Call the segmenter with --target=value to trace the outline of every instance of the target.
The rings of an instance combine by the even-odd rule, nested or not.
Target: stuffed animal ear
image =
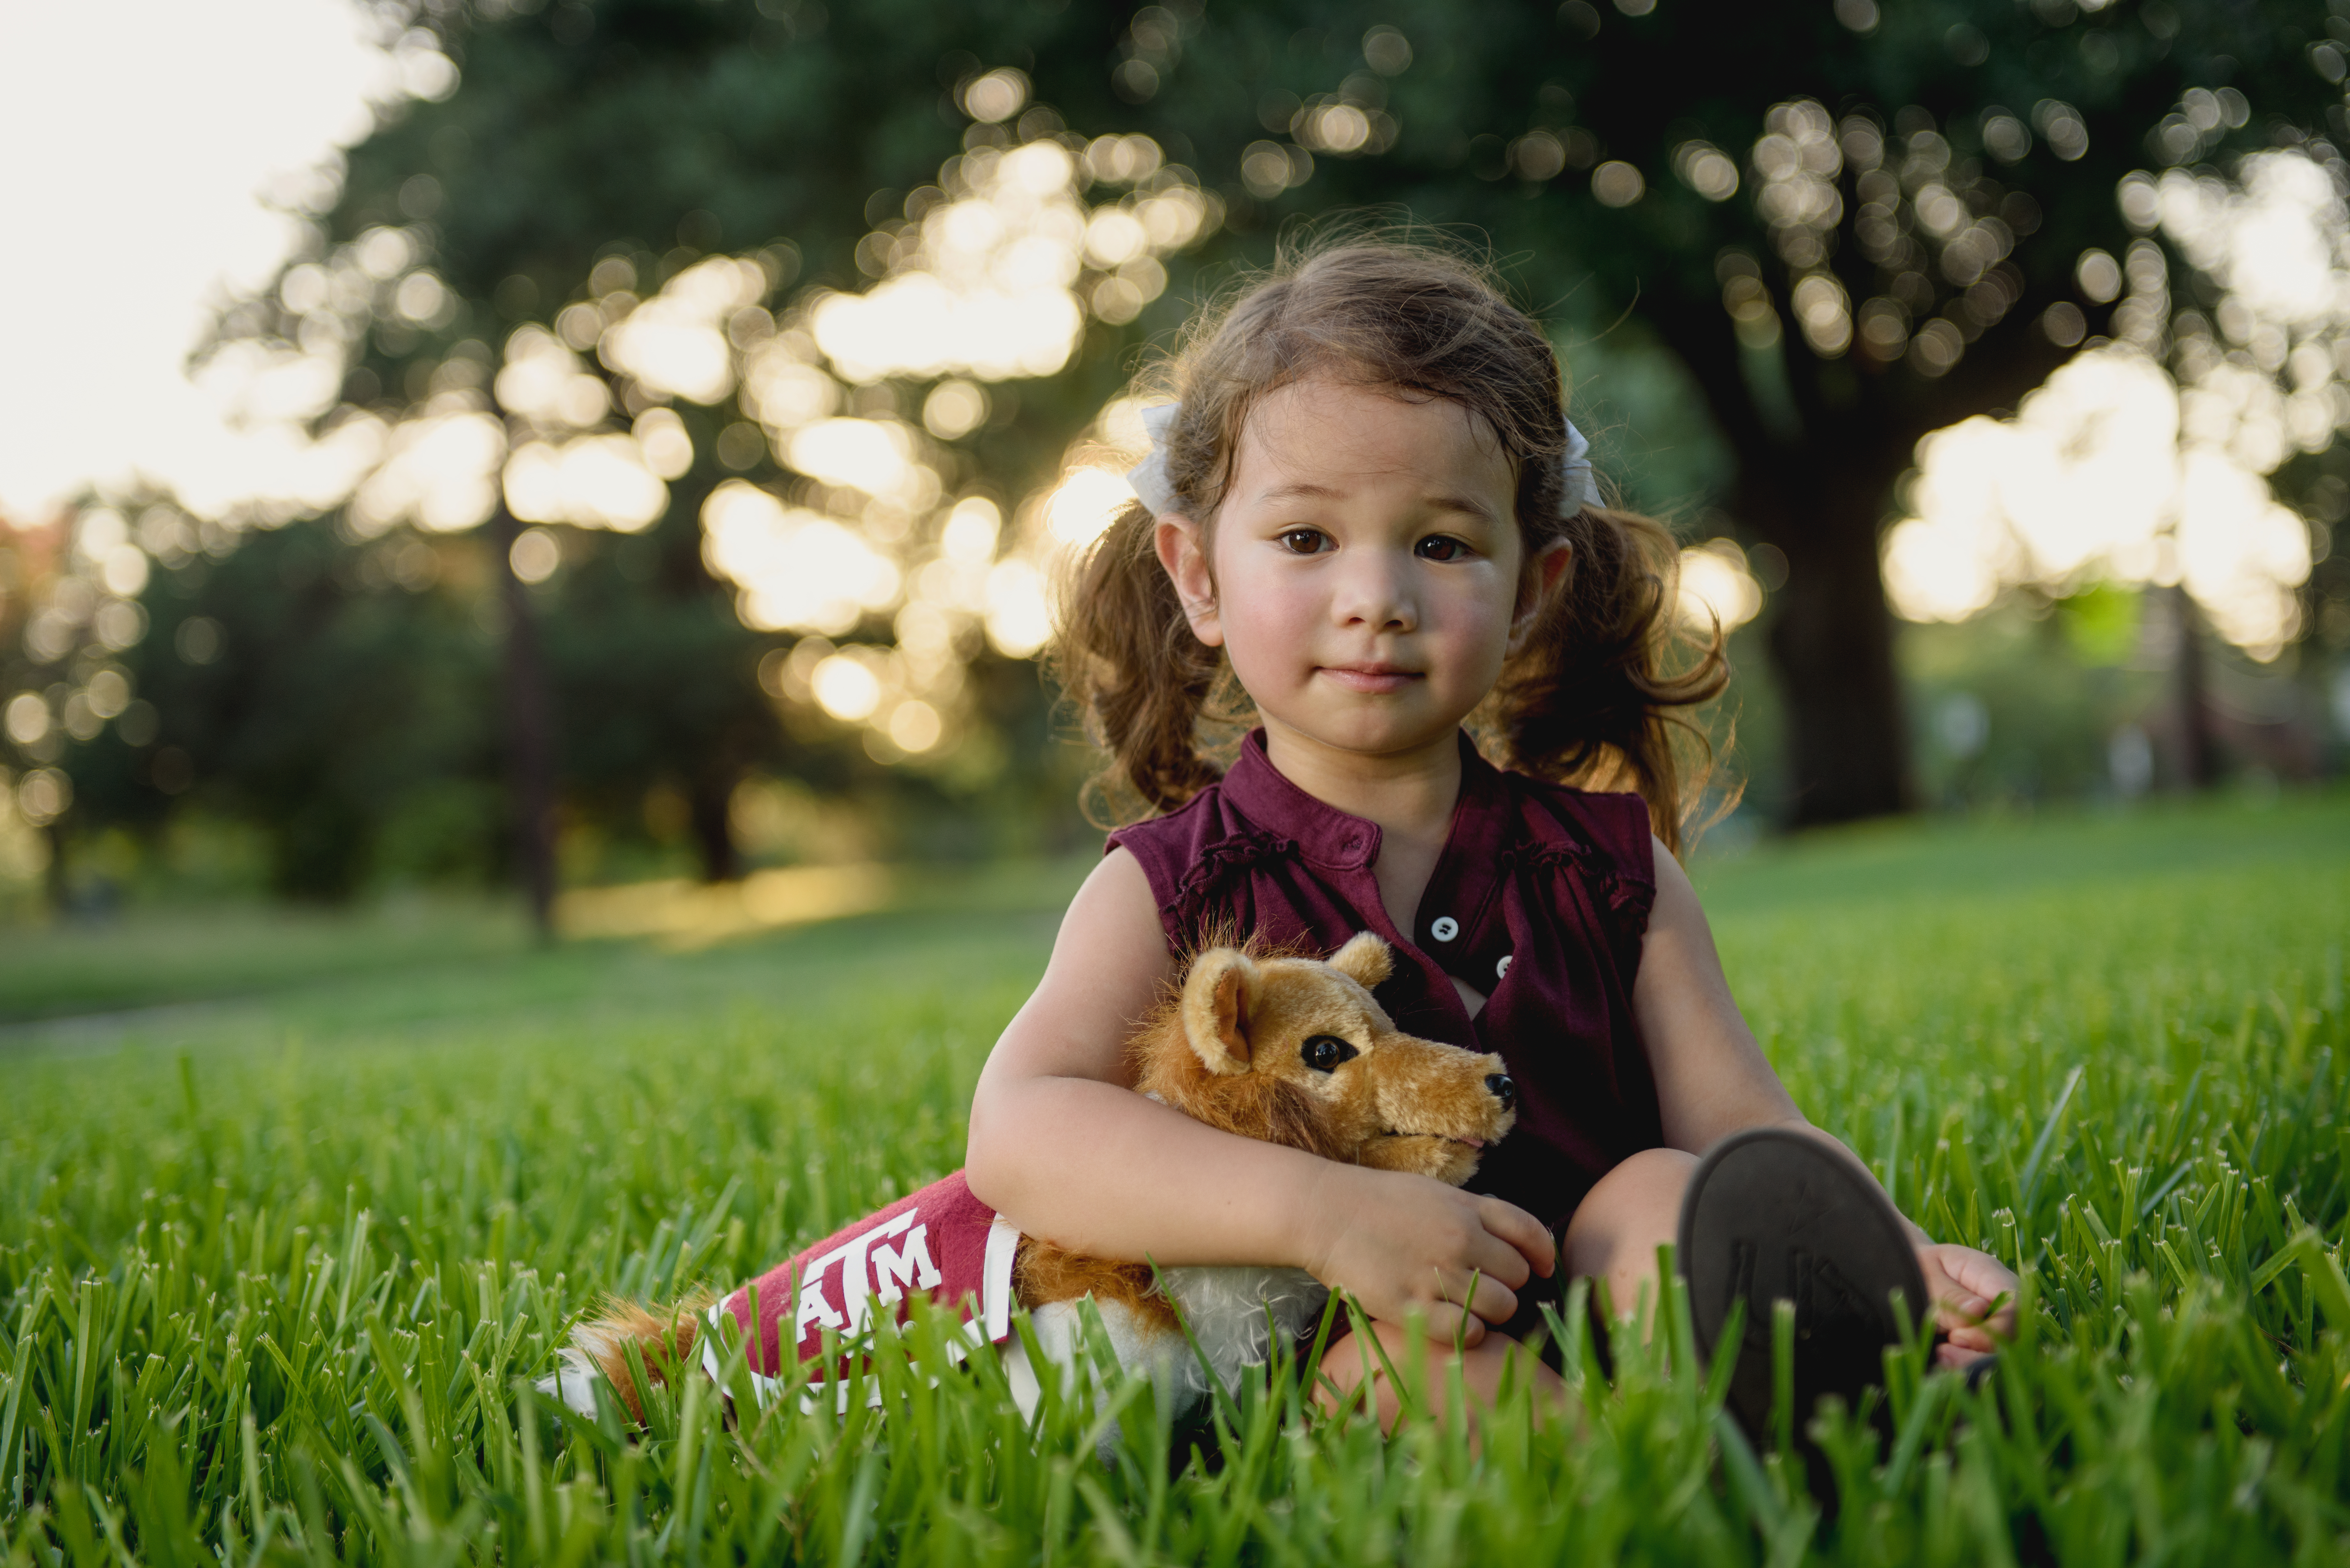
[[[1243,954],[1230,948],[1215,948],[1196,957],[1186,978],[1180,1008],[1185,1032],[1191,1047],[1210,1071],[1221,1075],[1240,1075],[1250,1070],[1251,1050],[1247,1033],[1249,1007],[1257,981],[1256,966]]]
[[[1374,933],[1364,931],[1354,936],[1328,960],[1333,967],[1355,980],[1367,990],[1374,988],[1389,977],[1392,971],[1391,952],[1388,945]]]

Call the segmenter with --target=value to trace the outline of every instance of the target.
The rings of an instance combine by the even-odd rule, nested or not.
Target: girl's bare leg
[[[1538,1420],[1566,1408],[1566,1386],[1539,1358],[1510,1336],[1489,1331],[1479,1344],[1456,1354],[1451,1342],[1432,1340],[1395,1324],[1375,1321],[1367,1331],[1378,1342],[1376,1349],[1360,1332],[1335,1338],[1326,1348],[1320,1370],[1326,1382],[1317,1395],[1325,1410],[1336,1410],[1362,1397],[1358,1391],[1368,1383],[1382,1430],[1392,1430],[1401,1411],[1402,1398],[1388,1373],[1389,1365],[1409,1384],[1416,1376],[1425,1395],[1441,1412],[1449,1407],[1449,1379],[1457,1366],[1473,1429],[1478,1414],[1497,1403],[1505,1383],[1514,1389],[1531,1386]]]
[[[1696,1157],[1677,1149],[1655,1148],[1638,1153],[1619,1163],[1596,1183],[1574,1213],[1565,1236],[1563,1262],[1566,1277],[1605,1281],[1614,1314],[1619,1319],[1634,1317],[1645,1301],[1651,1311],[1658,1297],[1657,1248],[1676,1239],[1682,1197],[1698,1162]]]
[[[1698,1159],[1683,1151],[1658,1147],[1634,1155],[1609,1171],[1579,1204],[1565,1233],[1563,1262],[1566,1277],[1605,1280],[1617,1315],[1627,1318],[1657,1297],[1657,1247],[1676,1238],[1682,1196]],[[1402,1405],[1387,1368],[1409,1378],[1408,1357],[1417,1357],[1430,1396],[1443,1400],[1451,1369],[1457,1363],[1471,1412],[1491,1407],[1507,1378],[1520,1387],[1531,1379],[1537,1413],[1562,1410],[1567,1404],[1566,1387],[1558,1376],[1516,1341],[1494,1332],[1456,1355],[1451,1345],[1418,1335],[1397,1324],[1374,1323],[1378,1350],[1354,1334],[1336,1338],[1326,1347],[1320,1371],[1328,1381],[1318,1396],[1326,1409],[1354,1399],[1367,1380],[1372,1385],[1382,1428],[1392,1429]]]

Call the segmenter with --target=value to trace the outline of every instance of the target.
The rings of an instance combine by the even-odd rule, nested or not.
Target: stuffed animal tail
[[[597,1413],[593,1383],[599,1377],[608,1384],[637,1424],[644,1421],[644,1401],[626,1351],[634,1343],[649,1382],[666,1386],[675,1376],[695,1366],[701,1321],[716,1296],[705,1290],[662,1310],[608,1296],[598,1315],[573,1327],[570,1344],[559,1349],[559,1369],[536,1384],[537,1389],[591,1419]]]

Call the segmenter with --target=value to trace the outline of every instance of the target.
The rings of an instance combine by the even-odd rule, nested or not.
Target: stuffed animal
[[[1153,1376],[1166,1408],[1179,1409],[1269,1356],[1275,1334],[1299,1341],[1323,1311],[1327,1289],[1302,1270],[1263,1267],[1148,1265],[1085,1256],[1021,1232],[973,1198],[957,1173],[841,1231],[718,1303],[702,1296],[664,1312],[618,1301],[576,1329],[561,1371],[540,1386],[585,1414],[595,1414],[593,1378],[601,1376],[639,1420],[643,1411],[625,1347],[632,1340],[650,1379],[693,1364],[718,1376],[720,1314],[731,1314],[746,1343],[754,1389],[764,1402],[782,1388],[784,1322],[803,1362],[824,1355],[827,1334],[856,1336],[885,1308],[902,1320],[915,1293],[962,1309],[968,1345],[999,1345],[1023,1410],[1034,1411],[1038,1376],[1009,1320],[1013,1302],[1029,1310],[1036,1341],[1047,1360],[1066,1367],[1077,1358],[1081,1303],[1089,1297],[1121,1365]],[[1218,1128],[1351,1163],[1425,1175],[1458,1186],[1474,1174],[1482,1150],[1513,1125],[1515,1092],[1500,1059],[1399,1033],[1370,992],[1391,971],[1387,944],[1363,932],[1326,961],[1221,946],[1198,952],[1170,995],[1139,1026],[1130,1045],[1139,1091]]]

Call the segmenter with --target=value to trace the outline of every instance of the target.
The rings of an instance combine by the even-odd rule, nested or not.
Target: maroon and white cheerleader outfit
[[[1013,1265],[1020,1232],[972,1194],[959,1171],[849,1225],[747,1284],[710,1310],[713,1326],[722,1313],[731,1315],[747,1346],[747,1359],[760,1402],[768,1403],[783,1384],[782,1345],[791,1344],[800,1362],[821,1355],[827,1333],[846,1340],[868,1333],[879,1316],[901,1324],[910,1318],[911,1300],[920,1296],[961,1311],[964,1339],[972,1346],[1002,1343],[1010,1334]],[[713,1379],[723,1375],[717,1338],[704,1335],[702,1361]]]

